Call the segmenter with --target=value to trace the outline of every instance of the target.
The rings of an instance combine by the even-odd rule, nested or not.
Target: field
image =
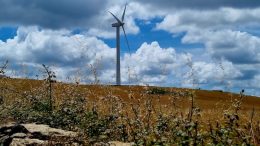
[[[229,93],[221,91],[213,91],[173,88],[169,88],[146,86],[122,86],[100,85],[96,84],[90,85],[83,85],[76,83],[63,83],[54,81],[49,78],[45,80],[15,79],[7,78],[0,78],[0,110],[1,124],[12,121],[24,123],[29,122],[43,123],[54,127],[81,132],[83,140],[86,145],[101,141],[106,142],[113,140],[129,142],[133,142],[137,145],[237,145],[256,145],[260,144],[260,97],[246,96],[242,92],[238,94]]]

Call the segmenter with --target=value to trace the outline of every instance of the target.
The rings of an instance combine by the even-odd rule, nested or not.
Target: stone
[[[14,126],[13,126],[9,134],[10,135],[12,135],[16,133],[28,133],[29,131],[22,125],[16,125]]]
[[[22,126],[24,126],[29,132],[33,134],[36,133],[43,135],[52,136],[56,136],[69,137],[73,137],[73,138],[77,137],[77,133],[76,132],[68,131],[63,130],[49,127],[48,125],[36,124],[22,124]]]
[[[110,143],[109,141],[109,146],[132,146],[135,144],[133,143],[127,143],[116,141],[111,141]]]
[[[11,122],[3,124],[0,125],[0,129],[4,127],[12,128],[10,127],[12,127],[17,123]]]
[[[3,134],[7,134],[12,130],[10,128],[6,127],[1,127],[0,129],[0,133]]]
[[[0,137],[0,146],[2,146],[3,145],[4,146],[8,146],[11,142],[12,140],[13,139],[8,136],[2,136],[4,137]]]
[[[126,143],[118,141],[112,141],[107,143],[101,142],[95,143],[94,146],[132,146],[135,144],[133,143]]]
[[[77,132],[67,131],[63,130],[49,127],[48,125],[34,124],[20,124],[11,123],[4,125],[0,126],[0,146],[9,146],[9,145],[13,146],[17,146],[34,145],[45,146],[50,144],[57,145],[68,145],[79,146],[80,141],[77,140],[78,136]]]
[[[97,143],[95,143],[94,146],[110,146],[109,143],[99,142]]]
[[[24,138],[26,139],[17,138],[13,138],[12,143],[11,141],[10,146],[20,146],[33,145],[42,146],[47,145],[47,142],[42,140],[34,139]]]
[[[23,138],[27,137],[27,134],[23,133],[16,133],[10,136],[12,138]]]
[[[9,134],[10,133],[12,128],[15,124],[16,123],[9,123],[7,124],[1,125],[0,128],[0,134]]]

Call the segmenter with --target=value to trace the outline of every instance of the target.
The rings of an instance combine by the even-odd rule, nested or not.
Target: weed
[[[151,94],[161,94],[162,95],[168,93],[165,89],[161,88],[153,88],[147,91],[149,92],[146,93]]]
[[[48,89],[47,89],[49,93],[49,110],[52,111],[53,105],[53,96],[52,98],[53,94],[52,96],[53,86],[52,88],[53,84],[54,83],[56,82],[55,78],[56,78],[55,72],[51,71],[46,65],[42,64],[43,68],[44,66],[45,71],[46,72],[44,72],[47,76],[45,80],[48,84]]]

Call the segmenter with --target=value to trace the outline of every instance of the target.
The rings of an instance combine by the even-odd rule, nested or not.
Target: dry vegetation
[[[133,142],[137,145],[260,145],[260,98],[243,95],[243,91],[239,94],[234,94],[217,91],[211,91],[171,88],[164,88],[144,86],[113,86],[92,84],[94,85],[66,84],[55,81],[55,73],[51,72],[45,65],[45,80],[14,79],[8,78],[0,78],[0,123],[15,121],[21,123],[33,122],[47,124],[53,127],[76,131],[82,134],[80,138],[83,145],[90,145],[100,141],[105,142],[116,140],[119,141]],[[2,67],[0,74],[4,74],[4,67]]]

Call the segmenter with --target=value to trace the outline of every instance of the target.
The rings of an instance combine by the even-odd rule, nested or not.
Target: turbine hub
[[[120,27],[124,25],[126,23],[119,22],[121,23],[116,22],[118,23],[114,23],[113,22],[112,27]]]

